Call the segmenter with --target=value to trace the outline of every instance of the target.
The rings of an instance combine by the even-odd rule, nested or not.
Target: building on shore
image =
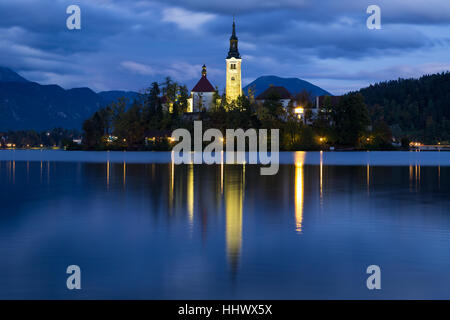
[[[254,99],[256,102],[261,105],[267,100],[277,100],[287,112],[293,112],[298,120],[306,124],[312,124],[320,115],[325,119],[330,118],[332,109],[338,106],[340,96],[318,96],[309,102],[305,101],[305,97],[299,99],[299,95],[293,96],[285,87],[271,85]],[[307,98],[308,100],[312,98]]]

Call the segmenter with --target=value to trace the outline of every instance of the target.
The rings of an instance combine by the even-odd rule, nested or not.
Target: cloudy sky
[[[192,87],[199,78],[202,64],[208,65],[208,76],[213,84],[223,88],[225,76],[225,58],[227,53],[233,15],[236,15],[237,29],[243,61],[243,77],[245,85],[263,74],[302,78],[322,87],[335,95],[363,87],[375,82],[403,77],[417,77],[424,74],[450,70],[450,0],[444,0],[233,0],[151,0],[0,0],[0,65],[11,68],[30,80],[47,84],[58,84],[65,88],[88,86],[97,91],[108,90],[141,90],[153,82],[169,76]],[[66,8],[73,3],[81,7],[81,30],[68,30],[66,26]],[[367,7],[376,3],[381,9],[382,30],[370,30],[366,27]]]

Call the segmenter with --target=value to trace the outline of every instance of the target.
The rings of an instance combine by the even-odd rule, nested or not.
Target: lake
[[[0,299],[334,299],[450,299],[450,152],[281,152],[279,173],[273,176],[260,176],[260,165],[241,164],[195,165],[175,165],[171,163],[171,154],[163,152],[85,152],[5,150],[0,152]],[[81,290],[68,290],[66,267],[77,264],[81,269]],[[366,268],[377,264],[381,270],[381,290],[368,290]]]

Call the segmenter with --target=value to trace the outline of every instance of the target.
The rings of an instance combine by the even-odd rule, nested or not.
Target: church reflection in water
[[[239,259],[241,253],[242,241],[242,230],[243,208],[245,189],[245,164],[242,165],[237,165],[227,168],[225,178],[225,201],[226,223],[226,249],[228,260],[231,266],[232,270],[237,270]]]
[[[252,207],[263,198],[277,198],[277,204],[290,216],[291,228],[300,235],[304,229],[305,175],[305,152],[295,152],[295,165],[281,166],[278,175],[272,177],[260,176],[259,166],[249,165],[244,163],[228,165],[223,163],[211,166],[190,164],[176,165],[172,162],[167,164],[133,164],[108,162],[101,164],[78,165],[78,176],[84,169],[87,175],[101,167],[105,178],[104,191],[110,193],[117,193],[118,197],[126,198],[135,194],[136,190],[149,191],[145,198],[153,215],[170,224],[182,222],[192,240],[200,233],[204,242],[218,234],[223,234],[224,238],[223,248],[230,270],[237,271],[242,253],[244,226],[244,204],[246,189],[254,191],[248,195],[247,206]],[[50,163],[40,163],[40,180],[50,181]],[[322,188],[323,171],[322,161],[317,172],[320,184],[320,197],[322,197]],[[11,168],[8,172],[14,182],[15,162],[7,163]],[[280,212],[263,212],[262,216],[273,214],[283,214]],[[45,170],[49,176],[45,180]],[[252,178],[246,180],[246,176]]]
[[[295,156],[295,166],[281,166],[279,175],[271,178],[259,175],[259,166],[246,165],[245,163],[228,165],[223,163],[211,166],[190,164],[176,165],[172,162],[168,164],[151,164],[139,165],[123,163],[115,164],[107,162],[104,166],[107,192],[118,192],[122,190],[124,197],[139,186],[152,192],[148,199],[153,215],[159,215],[170,224],[183,222],[190,238],[194,239],[199,233],[203,242],[223,232],[224,238],[223,248],[226,260],[232,272],[236,272],[239,268],[240,259],[242,252],[244,227],[244,203],[246,191],[246,175],[254,178],[249,180],[249,187],[262,193],[257,196],[253,194],[249,195],[250,204],[268,192],[283,203],[283,207],[294,220],[291,224],[296,233],[302,234],[303,228],[304,200],[305,194],[304,169],[305,152],[297,152]],[[279,183],[273,183],[275,178],[277,182],[281,176],[283,181],[289,181],[284,189]],[[320,168],[320,193],[322,193],[322,168]],[[257,190],[252,185],[258,186]]]
[[[192,164],[182,165],[176,165],[172,162],[169,166],[169,179],[167,196],[169,211],[178,216],[184,212],[189,230],[194,231],[200,229],[205,237],[210,220],[224,214],[225,249],[227,260],[232,271],[238,268],[242,245],[243,210],[245,191],[245,164],[206,166],[200,166]]]

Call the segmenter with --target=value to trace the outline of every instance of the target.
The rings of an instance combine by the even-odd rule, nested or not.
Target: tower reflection
[[[224,190],[225,200],[226,226],[226,249],[228,260],[233,271],[237,269],[241,252],[242,242],[242,228],[243,206],[245,187],[245,165],[233,165],[231,166],[226,166]]]

